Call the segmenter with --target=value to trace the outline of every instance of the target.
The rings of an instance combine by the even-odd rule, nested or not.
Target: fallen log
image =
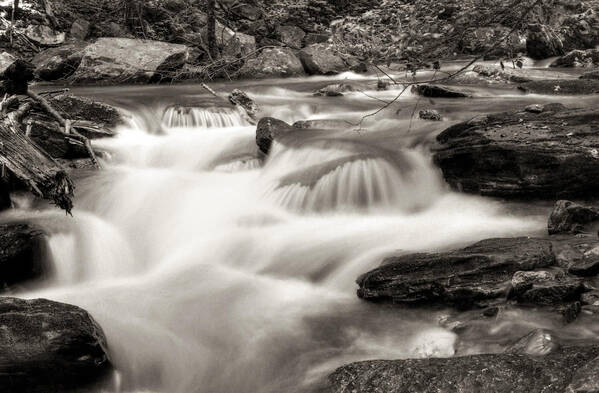
[[[3,171],[7,170],[20,181],[35,195],[50,201],[70,214],[73,204],[72,200],[74,187],[68,176],[61,166],[48,154],[32,142],[19,127],[10,114],[0,121],[0,163]]]

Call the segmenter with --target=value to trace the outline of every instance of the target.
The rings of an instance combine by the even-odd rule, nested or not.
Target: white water
[[[265,164],[256,158],[253,127],[232,118],[221,124],[206,121],[158,135],[143,126],[149,123],[135,118],[132,126],[119,129],[119,137],[95,143],[112,154],[104,170],[79,182],[73,219],[58,211],[15,211],[12,218],[27,218],[50,231],[56,274],[39,289],[24,296],[45,297],[82,306],[96,318],[106,333],[119,384],[109,392],[204,393],[296,392],[309,391],[337,366],[354,360],[453,355],[456,336],[438,325],[441,312],[396,311],[359,301],[355,295],[355,277],[374,267],[390,252],[428,251],[461,245],[492,236],[531,234],[544,227],[540,218],[516,216],[496,201],[448,192],[425,149],[374,147],[353,130],[314,140],[301,140],[294,144],[276,144]],[[290,105],[277,109],[287,122],[297,116]]]

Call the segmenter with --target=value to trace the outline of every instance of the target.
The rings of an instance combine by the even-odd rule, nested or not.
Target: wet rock
[[[396,257],[390,257],[384,260],[381,266],[359,277],[357,281],[359,286],[358,296],[366,300],[410,304],[446,304],[464,308],[470,308],[494,299],[505,301],[512,286],[512,278],[517,271],[528,271],[553,265],[555,261],[550,242],[540,239],[516,238],[487,239],[460,250],[430,254],[413,254]],[[525,297],[526,301],[546,300],[550,295],[544,297],[540,295]],[[527,293],[533,288],[525,287],[522,293]]]
[[[107,353],[106,339],[101,328],[86,311],[74,306],[42,299],[26,300],[4,297],[0,301],[0,384],[0,391],[7,392],[52,393],[64,392],[75,388],[82,389],[101,382],[112,369]]]
[[[90,27],[90,23],[84,19],[77,19],[72,23],[70,31],[70,37],[76,40],[85,40],[89,34]]]
[[[421,84],[412,86],[411,91],[415,93],[425,97],[440,98],[465,98],[470,97],[470,94],[456,89],[444,86],[435,85],[427,84]]]
[[[265,48],[257,57],[247,60],[239,72],[241,77],[254,78],[281,77],[300,76],[304,75],[304,70],[300,61],[295,55],[291,49],[285,48]]]
[[[284,45],[294,49],[298,49],[302,48],[304,38],[306,34],[302,29],[296,26],[278,26],[275,31],[277,37]]]
[[[84,97],[81,97],[68,94],[60,94],[47,99],[58,111],[58,112],[66,118],[79,121],[75,124],[85,124],[85,122],[92,122],[96,127],[105,128],[112,128],[122,123],[123,119],[120,112],[113,106]],[[91,130],[87,133],[80,131],[90,138],[109,136],[104,133],[93,134]]]
[[[582,283],[580,279],[568,276],[562,271],[557,271],[536,271],[516,272],[512,279],[513,290],[512,295],[521,303],[539,305],[553,305],[566,303],[578,300],[583,290]]]
[[[588,362],[577,370],[572,378],[572,382],[567,387],[565,391],[567,393],[594,393],[599,392],[599,381],[597,378],[599,371],[599,357]]]
[[[4,224],[0,226],[0,289],[26,281],[40,277],[49,266],[44,266],[49,257],[48,253],[46,235],[39,229],[30,225],[18,224]]]
[[[293,124],[293,127],[303,129],[344,129],[352,125],[345,120],[337,119],[316,119],[314,120],[304,120],[298,121]]]
[[[550,215],[548,222],[548,234],[569,233],[577,234],[576,233],[584,232],[586,225],[599,220],[599,211],[590,207],[586,207],[570,201],[564,200],[559,200],[555,205],[553,210]]]
[[[256,116],[259,110],[259,108],[255,101],[250,98],[246,93],[238,89],[234,89],[229,95],[228,98],[231,103],[244,109],[245,111],[252,120],[256,120]]]
[[[279,137],[290,132],[297,131],[297,128],[291,126],[283,121],[269,117],[261,118],[258,123],[256,131],[256,143],[262,153],[267,154],[269,153],[272,143]]]
[[[317,74],[322,75],[328,75],[340,73],[348,70],[348,66],[330,45],[324,43],[320,44],[314,44],[306,47],[299,52],[299,57],[306,73],[313,75]]]
[[[524,112],[513,112],[488,115],[450,127],[437,136],[440,146],[435,148],[434,160],[441,169],[446,180],[452,187],[465,192],[512,198],[526,198],[557,199],[566,196],[593,196],[599,189],[599,138],[595,130],[599,127],[599,110],[569,109],[560,111],[550,111],[539,114]]]
[[[24,33],[29,39],[42,46],[56,46],[64,43],[66,35],[64,32],[58,32],[48,26],[44,25],[30,25],[25,29]]]
[[[583,258],[579,260],[573,262],[570,266],[568,270],[571,274],[579,276],[587,277],[592,276],[599,274],[599,250],[596,249],[589,252],[585,253]]]
[[[164,81],[172,77],[172,73],[183,66],[188,57],[188,48],[184,45],[166,43],[157,41],[120,38],[100,38],[85,48],[81,62],[73,77],[73,82],[81,84],[85,83],[100,84],[131,83],[144,83]]]
[[[3,52],[1,53],[0,54],[0,75],[3,74],[6,69],[15,62],[16,58],[14,56],[7,52]]]
[[[599,306],[599,290],[592,290],[594,291],[587,292],[581,295],[581,303],[584,305]]]
[[[35,67],[35,74],[37,78],[48,81],[53,81],[66,78],[73,74],[79,66],[83,57],[83,51],[86,45],[81,42],[67,44],[56,48],[50,48],[37,54],[32,60],[32,63]]]
[[[505,353],[513,353],[537,356],[543,356],[558,351],[561,345],[559,341],[552,331],[545,329],[535,329],[528,334],[521,338],[516,342],[505,349]]]
[[[356,91],[356,88],[352,85],[345,83],[340,83],[336,84],[331,84],[317,90],[314,94],[314,96],[325,96],[330,97],[339,96],[343,96],[343,93]]]
[[[441,121],[442,117],[440,113],[436,110],[432,109],[425,109],[419,111],[419,117],[420,119],[436,121]]]
[[[540,80],[523,83],[518,86],[518,89],[525,93],[552,95],[586,95],[599,93],[599,81],[594,80],[572,79],[557,79],[553,80]]]
[[[535,59],[543,59],[555,56],[559,56],[564,53],[563,44],[561,38],[548,26],[540,24],[532,24],[528,26],[528,33],[526,41],[526,48],[529,56]]]
[[[424,393],[457,392],[516,393],[565,392],[568,385],[575,386],[585,380],[585,366],[592,367],[592,363],[599,353],[599,347],[595,345],[567,347],[544,356],[537,356],[507,353],[499,354],[487,354],[448,358],[389,360],[376,360],[353,363],[340,367],[329,376],[328,383],[322,392],[335,393],[347,392],[362,393],[398,393],[415,392]]]
[[[595,70],[587,72],[580,76],[580,79],[586,79],[599,80],[599,70]]]
[[[521,74],[521,70],[507,69],[502,69],[498,67],[491,66],[479,64],[473,67],[472,71],[480,75],[488,78],[492,78],[496,80],[518,83],[523,83],[531,81],[531,79]]]
[[[29,136],[37,145],[54,158],[71,159],[86,158],[90,155],[82,142],[69,138],[65,138],[64,129],[55,122],[51,122],[39,120],[32,120],[29,122]]]
[[[599,49],[590,49],[586,50],[574,50],[559,58],[549,65],[551,67],[594,67],[599,65]]]

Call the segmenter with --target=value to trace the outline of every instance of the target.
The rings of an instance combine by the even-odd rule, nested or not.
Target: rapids
[[[46,206],[31,205],[24,197],[20,208],[1,215],[1,221],[22,220],[37,223],[49,233],[54,272],[41,283],[16,295],[27,297],[44,297],[78,305],[89,311],[104,329],[116,371],[112,386],[105,393],[191,393],[310,392],[336,367],[354,360],[454,355],[458,344],[456,335],[438,325],[451,312],[402,309],[364,303],[355,296],[355,278],[378,264],[387,253],[440,250],[495,236],[542,235],[548,206],[517,205],[449,191],[427,153],[433,136],[452,122],[483,113],[554,100],[550,97],[526,96],[498,88],[477,88],[473,100],[421,100],[408,94],[395,107],[368,118],[360,125],[311,133],[300,130],[296,139],[276,144],[266,161],[257,156],[254,126],[196,85],[166,86],[75,89],[74,94],[88,95],[120,106],[130,119],[115,138],[95,141],[95,146],[107,152],[103,171],[79,175],[73,218]],[[354,123],[395,95],[395,91],[376,92],[374,76],[346,74],[342,76],[213,84],[221,96],[236,87],[245,90],[263,109],[261,115],[277,117],[290,123],[307,119],[339,119]],[[461,343],[467,353],[490,351],[493,334],[516,335],[529,326],[550,326],[555,321],[527,312]],[[336,98],[312,97],[311,90],[340,78],[350,78],[364,85],[363,91]],[[447,122],[437,123],[412,118],[413,106],[437,108],[446,115]],[[559,98],[564,104],[593,105],[581,97]]]

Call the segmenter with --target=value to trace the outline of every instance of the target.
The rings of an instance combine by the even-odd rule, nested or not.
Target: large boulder
[[[348,70],[349,68],[345,62],[336,52],[332,46],[324,43],[307,46],[299,52],[299,56],[304,68],[308,74],[319,74],[328,75],[340,73]]]
[[[256,143],[262,153],[268,154],[271,148],[272,143],[280,137],[286,134],[298,131],[297,127],[293,127],[285,122],[271,117],[266,117],[261,119],[258,123],[256,131]]]
[[[529,56],[535,59],[543,59],[564,54],[563,44],[561,39],[557,33],[553,31],[551,27],[540,24],[532,24],[528,26],[528,34],[526,40],[526,48]]]
[[[141,83],[156,82],[168,79],[172,76],[171,72],[180,69],[188,58],[188,46],[155,41],[123,38],[100,38],[95,42],[86,47],[79,67],[73,76],[73,83],[111,84],[120,83]]]
[[[548,222],[548,230],[549,234],[569,233],[579,233],[584,231],[586,225],[594,222],[599,221],[599,212],[597,209],[590,207],[586,207],[570,201],[564,200],[559,200],[555,205],[553,210],[550,215]]]
[[[0,290],[10,286],[40,277],[48,268],[47,263],[50,259],[48,250],[47,239],[43,231],[33,226],[22,224],[2,224],[0,227]]]
[[[581,14],[567,15],[562,22],[560,30],[560,34],[566,50],[595,48],[599,43],[599,17],[596,6],[594,10],[592,8]]]
[[[494,114],[476,117],[468,121],[451,126],[436,137],[440,145],[435,148],[434,161],[440,167],[447,182],[454,188],[465,192],[510,198],[526,198],[557,199],[563,196],[595,196],[599,188],[599,135],[596,131],[599,124],[599,109],[564,109],[563,105],[548,104],[543,107],[541,114],[524,111]]]
[[[464,308],[469,308],[490,302],[506,300],[512,288],[514,279],[520,277],[522,272],[527,272],[551,266],[556,263],[551,244],[548,240],[523,238],[486,239],[463,249],[447,252],[413,254],[387,257],[378,268],[364,274],[358,278],[358,296],[363,299],[373,301],[386,301],[405,304],[444,304]],[[528,300],[527,294],[528,290],[539,290],[533,284],[540,281],[529,276],[519,288],[518,296]],[[569,301],[571,297],[567,296],[562,299],[556,299],[555,303]]]
[[[285,48],[265,48],[257,57],[247,60],[239,72],[241,77],[254,78],[280,77],[301,76],[305,74],[301,62],[295,55],[291,49]]]
[[[32,63],[35,67],[35,74],[37,78],[48,81],[53,81],[66,78],[73,74],[79,66],[83,57],[83,52],[86,44],[79,42],[74,42],[59,47],[47,49],[39,53],[32,59]]]
[[[551,67],[584,67],[589,68],[599,66],[599,49],[589,49],[587,50],[574,50],[569,52],[565,55],[557,59],[549,65]]]
[[[42,299],[26,300],[4,297],[0,301],[0,392],[57,393],[75,389],[83,389],[102,382],[112,368],[108,357],[106,340],[101,328],[86,311],[74,306]]]
[[[351,392],[356,393],[438,393],[442,392],[531,393],[542,393],[546,392],[565,393],[596,392],[596,375],[599,365],[599,345],[586,345],[577,347],[567,347],[544,356],[510,353],[474,355],[461,357],[443,358],[391,360],[375,360],[352,363],[339,368],[329,376],[327,385],[321,391],[329,393]]]

